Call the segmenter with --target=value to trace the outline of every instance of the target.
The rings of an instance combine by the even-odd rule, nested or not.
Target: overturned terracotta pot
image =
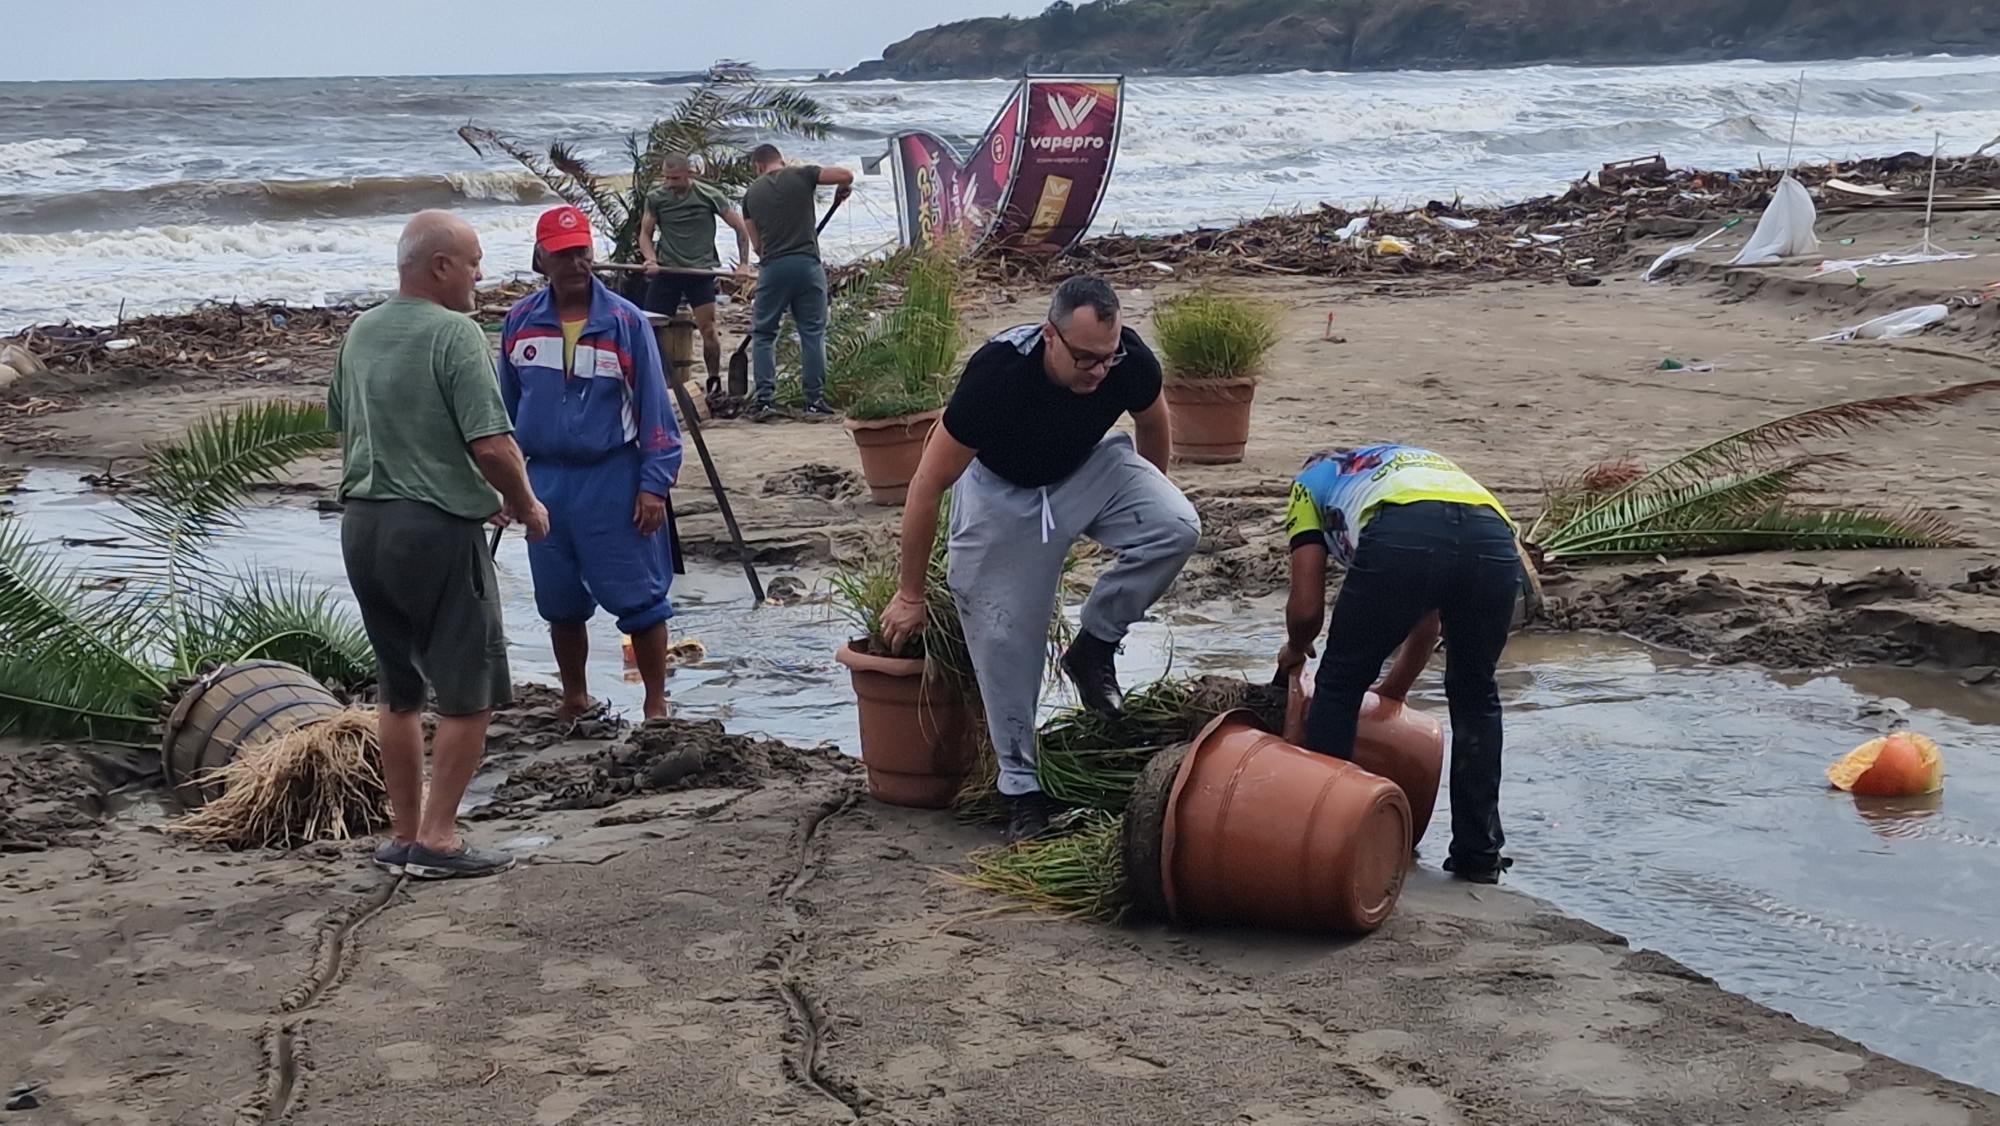
[[[974,762],[975,746],[963,701],[926,677],[924,660],[873,656],[851,643],[836,653],[836,661],[849,669],[857,701],[862,752],[871,797],[890,805],[933,809],[948,808]]]
[[[1365,695],[1359,719],[1353,761],[1357,766],[1393,781],[1402,788],[1411,808],[1413,849],[1423,838],[1434,813],[1444,763],[1445,745],[1442,725],[1434,718],[1412,708],[1402,701],[1387,700],[1370,691]],[[1307,719],[1313,695],[1313,680],[1297,673],[1291,678],[1284,738],[1291,744],[1304,746]]]
[[[1366,933],[1387,920],[1399,897],[1410,854],[1411,812],[1400,786],[1349,763],[1308,752],[1260,729],[1248,711],[1235,711],[1214,719],[1189,746],[1157,755],[1140,778],[1125,820],[1125,870],[1134,905],[1143,913],[1181,923],[1243,924],[1305,931]]]

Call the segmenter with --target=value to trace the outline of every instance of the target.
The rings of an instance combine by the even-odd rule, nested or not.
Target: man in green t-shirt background
[[[482,756],[491,711],[512,701],[498,581],[481,524],[522,522],[531,541],[548,535],[550,518],[533,491],[503,402],[486,336],[467,314],[475,309],[482,251],[477,235],[465,221],[442,211],[425,211],[412,218],[398,241],[398,295],[355,319],[342,344],[328,394],[329,424],[342,437],[342,551],[345,568],[379,667],[377,723],[394,836],[376,850],[375,862],[395,873],[430,878],[493,875],[513,865],[511,855],[467,843],[457,834],[456,811]],[[434,693],[438,717],[428,801],[424,784],[424,705]]]
[[[640,251],[650,280],[643,305],[648,312],[673,315],[685,300],[702,336],[705,365],[711,382],[720,378],[722,348],[715,317],[716,279],[712,273],[678,273],[673,271],[715,271],[721,268],[716,242],[718,217],[737,233],[737,271],[749,273],[750,240],[742,217],[724,191],[697,178],[687,156],[669,153],[662,162],[660,186],[647,195],[640,231]]]

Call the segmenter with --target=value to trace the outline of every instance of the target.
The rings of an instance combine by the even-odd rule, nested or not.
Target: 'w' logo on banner
[[[1087,95],[1072,103],[1059,94],[1051,93],[1047,99],[1047,104],[1058,125],[1066,131],[1073,131],[1079,128],[1098,104],[1099,98],[1095,95]]]

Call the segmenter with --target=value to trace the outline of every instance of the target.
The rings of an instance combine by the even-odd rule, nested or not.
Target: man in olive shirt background
[[[671,316],[685,299],[702,337],[705,365],[711,382],[720,377],[722,347],[716,323],[716,279],[713,275],[663,272],[662,268],[713,271],[721,268],[716,242],[718,217],[737,233],[739,272],[748,272],[751,242],[743,219],[723,190],[696,178],[687,155],[669,154],[663,159],[660,186],[648,195],[641,222],[640,251],[650,280],[644,302],[647,311]]]
[[[375,861],[391,871],[426,878],[492,875],[513,865],[510,855],[466,844],[456,830],[456,811],[482,755],[491,710],[512,701],[498,583],[480,524],[522,521],[531,541],[548,533],[548,516],[530,486],[502,399],[485,335],[471,319],[483,250],[466,222],[439,210],[413,217],[398,240],[399,294],[355,320],[342,344],[329,392],[329,422],[342,436],[343,561],[379,666],[378,732],[393,822],[393,838],[376,850]],[[425,802],[423,707],[434,691],[438,716],[430,792]]]
[[[816,189],[823,184],[836,186],[836,203],[851,194],[854,173],[846,169],[811,165],[788,167],[777,147],[765,143],[752,151],[752,160],[761,175],[745,192],[742,209],[751,245],[759,257],[758,284],[753,303],[752,354],[756,400],[749,417],[756,422],[776,418],[776,338],[785,311],[791,311],[799,336],[806,414],[825,416],[835,413],[824,399],[826,365],[824,343],[828,297],[827,282],[817,242]]]

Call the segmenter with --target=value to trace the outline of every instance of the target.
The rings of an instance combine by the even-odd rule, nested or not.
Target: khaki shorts
[[[447,716],[472,715],[511,703],[511,683],[497,579],[481,524],[417,501],[348,499],[340,532],[346,570],[379,665],[380,703],[394,713],[422,710],[428,692],[435,693],[437,713]]]

